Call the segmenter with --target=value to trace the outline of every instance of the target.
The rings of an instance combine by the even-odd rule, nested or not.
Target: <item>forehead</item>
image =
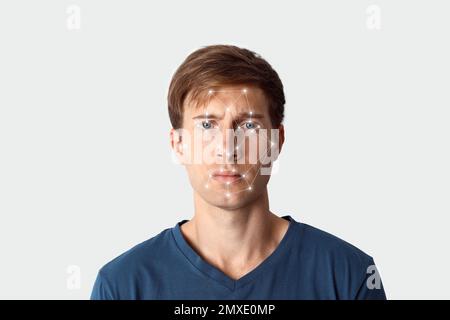
[[[227,86],[212,88],[199,93],[197,100],[186,104],[186,107],[184,111],[185,116],[209,112],[221,113],[227,111],[232,111],[235,113],[251,112],[267,114],[268,110],[267,100],[262,89],[255,86],[243,85],[237,86]]]

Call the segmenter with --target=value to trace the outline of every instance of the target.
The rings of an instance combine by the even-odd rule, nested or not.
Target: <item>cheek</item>
[[[208,176],[209,173],[208,166],[207,166],[200,164],[194,164],[186,166],[187,173],[188,171],[189,178],[192,184],[198,185],[205,184],[209,175]]]
[[[253,194],[258,194],[263,190],[265,189],[269,181],[270,177],[270,176],[265,175],[261,175],[258,171],[255,175],[251,177],[252,180],[248,182],[251,187]]]
[[[238,136],[236,143],[238,153],[241,158],[245,159],[245,164],[254,165],[258,165],[266,156],[269,143],[267,135],[263,131],[259,132],[256,130],[250,130],[244,133],[246,135]]]
[[[185,146],[185,158],[190,159],[192,164],[201,165],[214,163],[214,156],[218,146],[220,146],[221,141],[220,136],[216,131],[212,130],[198,131],[194,130],[190,135],[189,139],[186,139]],[[194,168],[193,170],[199,171],[202,168]]]

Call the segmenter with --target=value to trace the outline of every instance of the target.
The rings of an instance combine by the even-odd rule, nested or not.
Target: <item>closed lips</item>
[[[226,176],[224,177],[231,176],[231,177],[234,176],[238,177],[242,176],[238,173],[230,171],[223,171],[221,172],[215,172],[214,171],[213,176]]]
[[[241,175],[238,173],[230,171],[223,171],[221,172],[215,172],[212,174],[212,178],[219,181],[226,182],[231,182],[241,178]]]

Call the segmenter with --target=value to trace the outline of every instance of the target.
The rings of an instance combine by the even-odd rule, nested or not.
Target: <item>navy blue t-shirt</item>
[[[132,248],[105,265],[100,269],[91,294],[91,299],[221,299],[252,299],[386,299],[382,284],[371,257],[352,245],[332,235],[304,223],[298,222],[288,215],[282,217],[290,222],[288,229],[275,251],[251,271],[236,281],[207,262],[191,248],[181,232],[180,225],[189,220],[182,220],[172,228],[165,229],[157,235]]]

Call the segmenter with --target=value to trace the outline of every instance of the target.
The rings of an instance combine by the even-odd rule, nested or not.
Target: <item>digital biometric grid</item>
[[[242,123],[238,123],[233,114],[233,128],[234,138],[232,143],[227,143],[227,147],[225,151],[225,157],[227,162],[231,157],[233,159],[231,163],[243,163],[238,161],[244,159],[245,164],[245,137],[255,136],[249,142],[256,142],[255,138],[264,139],[262,144],[260,143],[259,147],[267,146],[270,141],[270,155],[272,158],[274,154],[278,154],[278,149],[272,139],[266,137],[266,129],[262,129],[259,124],[254,123],[254,114],[247,95],[248,88],[238,89],[208,90],[208,97],[204,116],[201,121],[196,124],[196,129],[202,130],[204,134],[213,134],[208,138],[215,139],[215,133],[219,132],[223,132],[222,128],[218,125],[214,129],[210,117],[209,108],[212,97],[220,102],[226,112],[233,112],[229,105],[234,105],[240,99],[245,101],[246,106],[245,110],[250,110],[246,115],[246,120]],[[256,161],[254,166],[243,172],[237,172],[235,168],[230,169],[239,176],[235,180],[223,182],[226,188],[225,196],[229,197],[234,194],[246,191],[250,193],[253,189],[253,184],[258,174],[260,174],[262,169],[270,169],[263,174],[269,174],[272,165],[271,162],[269,168],[261,168],[266,162],[269,156],[266,147],[264,147],[263,155],[259,152],[260,159]],[[236,92],[240,90],[240,94],[234,98],[231,104],[226,104],[216,93]],[[240,190],[231,191],[231,185],[241,180],[246,182],[246,187]],[[203,185],[207,189],[209,188],[211,179],[213,178],[213,172],[209,171],[206,183]],[[255,174],[253,179],[249,173],[254,168]],[[221,173],[225,170],[223,166],[219,169]],[[278,138],[278,129],[271,129],[276,131]],[[249,147],[257,147],[254,143]],[[234,143],[237,139],[240,143]],[[220,147],[222,153],[222,147]]]

